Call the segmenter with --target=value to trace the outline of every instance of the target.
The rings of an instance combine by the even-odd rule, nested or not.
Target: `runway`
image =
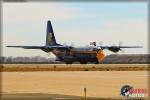
[[[39,96],[33,96],[36,94],[40,96],[41,95],[48,95],[43,97],[44,100],[53,100],[59,98],[71,98],[67,96],[70,96],[73,98],[80,99],[84,97],[84,89],[86,86],[87,90],[87,97],[98,98],[114,98],[118,99],[123,98],[120,94],[120,90],[123,85],[130,85],[136,88],[148,89],[148,78],[150,78],[150,76],[147,71],[68,71],[70,72],[64,71],[58,72],[53,71],[47,72],[48,71],[44,71],[40,72],[2,72],[2,89],[3,97],[5,98],[9,98],[10,96],[14,97],[18,98],[16,97],[23,96],[20,98],[28,98],[27,100],[31,97],[32,99],[37,97]],[[57,94],[55,96],[51,95],[53,94]],[[24,96],[20,95],[24,93]],[[25,94],[29,94],[26,97]],[[145,94],[145,97],[147,97],[147,94]],[[46,99],[48,98],[54,98],[52,99]],[[4,100],[8,100],[10,99],[6,99]],[[62,99],[65,100],[67,99]],[[93,100],[95,99],[90,99]]]
[[[69,65],[63,64],[5,64],[1,65],[3,67],[0,67],[1,69],[1,71],[8,72],[18,72],[18,71],[22,72],[26,72],[41,71],[147,71],[149,70],[150,72],[150,67],[149,67],[150,65],[148,64],[67,64]]]

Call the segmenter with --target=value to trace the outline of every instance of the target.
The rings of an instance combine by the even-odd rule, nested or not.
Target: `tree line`
[[[117,54],[112,54],[114,55],[110,55],[108,56],[102,61],[99,63],[106,64],[122,64],[120,63],[125,64],[150,64],[150,55],[146,54],[119,54],[121,55]],[[1,56],[0,58],[0,62],[3,64],[41,64],[39,63],[44,64],[55,64],[53,63],[57,64],[55,63],[61,64],[65,62],[56,62],[54,58],[48,58],[39,56],[31,57],[13,57],[11,56],[7,57]]]
[[[21,64],[28,63],[30,64],[31,63],[55,63],[55,59],[53,58],[48,58],[39,56],[31,57],[13,57],[11,56],[7,57],[1,56],[0,59],[1,63],[7,64],[11,64],[15,63],[13,64],[21,63],[19,64],[23,63]]]

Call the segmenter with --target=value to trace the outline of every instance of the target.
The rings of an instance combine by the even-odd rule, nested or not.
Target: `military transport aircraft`
[[[141,46],[96,46],[96,42],[92,42],[93,46],[85,47],[77,47],[62,45],[57,43],[55,38],[51,23],[51,21],[48,21],[47,24],[46,42],[45,46],[5,46],[8,47],[14,47],[28,49],[40,49],[48,53],[51,52],[57,57],[57,60],[62,61],[63,61],[67,64],[71,64],[76,61],[78,61],[82,64],[86,64],[88,62],[93,62],[98,64],[101,61],[105,58],[105,55],[103,51],[104,49],[108,49],[108,50],[113,52],[116,53],[122,50],[122,48],[141,48]]]

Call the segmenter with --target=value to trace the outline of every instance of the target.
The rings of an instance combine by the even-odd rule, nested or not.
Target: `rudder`
[[[47,33],[46,38],[46,46],[52,45],[56,45],[57,44],[56,41],[53,30],[51,23],[51,21],[48,21],[47,24],[47,31],[46,35]]]

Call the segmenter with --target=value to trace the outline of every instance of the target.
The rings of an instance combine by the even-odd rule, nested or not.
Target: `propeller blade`
[[[122,46],[122,42],[120,40],[119,45],[120,48]]]
[[[103,44],[103,42],[101,40],[99,43],[99,46],[102,46]]]
[[[65,46],[67,46],[67,43],[65,42],[62,44]]]
[[[120,52],[124,53],[125,51],[126,50],[120,49]]]

